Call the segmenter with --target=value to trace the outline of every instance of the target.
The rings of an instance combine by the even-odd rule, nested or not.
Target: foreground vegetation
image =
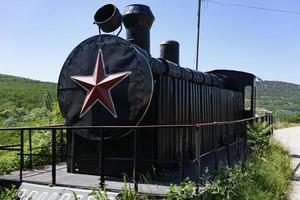
[[[167,196],[163,199],[168,200],[189,200],[191,199],[202,200],[283,200],[288,199],[291,185],[291,158],[288,153],[280,144],[273,140],[269,134],[270,127],[265,123],[258,123],[247,127],[249,131],[248,133],[249,139],[252,149],[252,153],[250,159],[242,163],[240,163],[230,168],[222,165],[216,172],[207,172],[202,178],[202,185],[198,194],[195,192],[196,188],[196,184],[188,179],[187,179],[178,186],[171,183]],[[122,190],[120,197],[115,198],[121,200],[143,200],[154,199],[154,197],[142,196],[136,194],[129,185],[125,184]],[[107,200],[108,198],[106,190],[94,190],[92,194],[97,200]],[[73,192],[74,198],[75,200],[77,197],[75,192]]]

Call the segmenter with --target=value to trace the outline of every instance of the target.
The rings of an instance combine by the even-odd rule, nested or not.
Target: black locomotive
[[[163,125],[194,124],[207,122],[236,120],[255,116],[255,76],[245,72],[226,70],[216,70],[208,72],[203,72],[181,67],[179,63],[179,43],[175,41],[167,41],[161,44],[160,58],[153,58],[150,54],[150,29],[154,20],[154,16],[148,6],[136,4],[127,6],[122,16],[114,5],[108,4],[99,9],[95,15],[95,22],[103,32],[111,32],[117,29],[123,23],[126,29],[127,40],[111,34],[100,34],[87,39],[78,45],[71,53],[63,65],[58,84],[58,99],[61,110],[69,126],[112,126]],[[100,131],[103,136],[103,147],[105,158],[105,175],[119,176],[124,172],[130,172],[133,152],[133,130],[125,129],[108,129],[94,130],[88,129],[69,131],[67,135],[68,153],[68,171],[74,173],[99,174],[99,149]],[[165,167],[176,166],[180,151],[184,148],[185,160],[193,160],[195,156],[212,149],[214,141],[218,147],[229,141],[230,137],[225,138],[223,133],[227,132],[229,136],[242,130],[240,126],[233,126],[225,129],[208,127],[201,129],[201,138],[197,137],[194,129],[189,128],[157,129],[144,129],[139,132],[139,156],[148,161],[140,163],[140,170],[146,171],[155,163],[160,166]],[[251,88],[250,108],[245,109],[245,87]],[[204,144],[200,146],[196,144],[200,138]],[[217,134],[216,141],[212,139],[212,134]],[[183,146],[179,145],[181,139],[185,141]],[[174,164],[161,164],[169,162]],[[180,138],[181,133],[185,137]]]

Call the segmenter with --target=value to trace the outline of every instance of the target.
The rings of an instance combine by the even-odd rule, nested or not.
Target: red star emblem
[[[97,56],[97,60],[96,62],[94,71],[92,76],[71,76],[71,79],[87,91],[87,94],[80,112],[80,117],[84,116],[89,109],[98,101],[117,119],[117,116],[114,104],[111,95],[110,90],[124,79],[132,73],[129,71],[116,73],[107,75],[105,71],[105,66],[103,58],[103,55],[100,49]]]

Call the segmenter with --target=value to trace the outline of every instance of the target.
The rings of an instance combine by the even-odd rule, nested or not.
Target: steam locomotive
[[[95,22],[99,27],[99,35],[91,37],[79,44],[70,54],[63,65],[58,82],[58,100],[60,108],[68,126],[119,126],[160,125],[164,124],[173,125],[192,124],[219,121],[228,121],[251,117],[255,115],[255,75],[245,72],[229,70],[216,70],[208,72],[201,72],[179,66],[179,45],[177,41],[170,40],[160,44],[160,58],[153,58],[150,54],[150,29],[155,18],[147,5],[134,4],[127,6],[123,14],[111,3],[100,8],[94,16]],[[67,132],[68,160],[68,171],[72,173],[99,174],[99,162],[100,140],[102,140],[104,154],[107,159],[103,161],[105,175],[120,176],[123,172],[130,171],[132,164],[133,146],[133,130],[125,129],[87,129],[75,130]],[[235,126],[227,129],[210,127],[199,129],[202,133],[200,138],[196,136],[195,130],[189,128],[155,129],[144,129],[139,132],[138,142],[139,156],[146,160],[153,160],[161,166],[168,161],[174,166],[182,149],[186,160],[193,160],[195,156],[213,149],[214,142],[219,146],[231,139],[224,136],[224,132],[232,134],[242,130]],[[122,27],[122,22],[126,29],[126,39],[110,34],[100,34],[103,32],[110,33]],[[245,99],[245,90],[248,86],[251,93],[249,107],[246,108]],[[147,171],[154,163],[142,162],[140,166],[141,171]],[[213,141],[212,134],[216,134],[216,141]],[[184,145],[179,144],[183,138]],[[197,145],[200,139],[202,145]],[[182,139],[179,134],[185,135]],[[100,130],[102,135],[100,139]]]

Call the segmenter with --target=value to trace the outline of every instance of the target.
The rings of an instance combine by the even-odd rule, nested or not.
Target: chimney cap
[[[151,28],[153,21],[154,23],[155,18],[149,6],[141,4],[132,4],[127,6],[126,6],[125,10],[123,14],[123,22],[125,26],[126,27],[141,26],[147,28]]]

